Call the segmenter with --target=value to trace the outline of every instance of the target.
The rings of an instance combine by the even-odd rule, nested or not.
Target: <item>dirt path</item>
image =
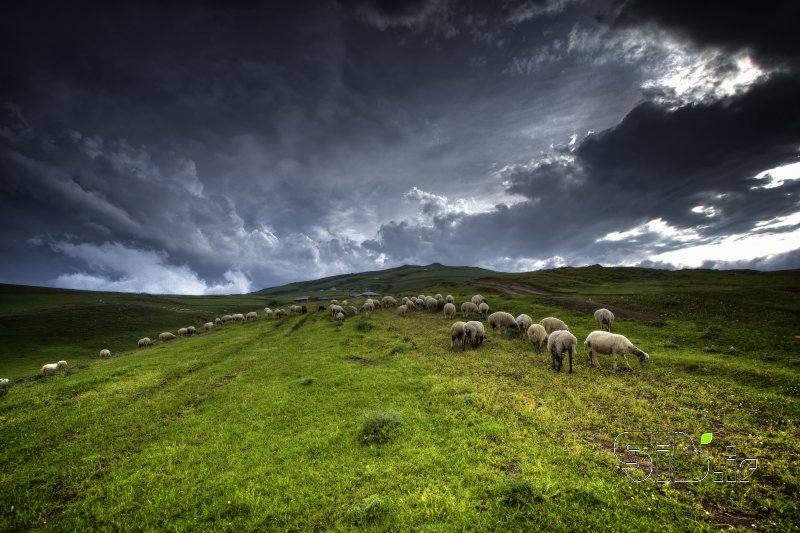
[[[585,313],[593,314],[595,310],[603,307],[608,309],[617,317],[625,318],[643,322],[652,322],[662,320],[658,315],[639,312],[596,301],[579,299],[570,294],[554,292],[532,285],[506,280],[487,278],[470,281],[466,283],[474,286],[502,293],[516,295],[533,295],[545,298],[555,305]]]

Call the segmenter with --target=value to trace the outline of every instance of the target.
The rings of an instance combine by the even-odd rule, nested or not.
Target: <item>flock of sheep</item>
[[[565,322],[555,317],[545,317],[536,324],[528,314],[521,314],[515,318],[512,314],[501,311],[490,313],[490,307],[484,297],[478,294],[460,305],[462,317],[467,318],[476,315],[487,322],[493,331],[516,331],[539,351],[545,346],[552,357],[552,368],[557,371],[561,370],[564,353],[569,356],[569,372],[571,373],[578,342]],[[395,297],[385,296],[379,300],[367,299],[358,309],[345,301],[331,300],[328,306],[319,306],[318,311],[329,311],[336,322],[341,323],[348,317],[361,313],[368,316],[378,308],[392,308],[396,306],[398,315],[405,316],[414,311],[442,311],[446,319],[456,318],[455,300],[452,295],[421,296],[402,297],[399,305]],[[587,336],[583,344],[589,351],[589,362],[599,368],[598,354],[613,354],[613,367],[617,370],[617,356],[621,354],[627,367],[631,369],[626,355],[631,354],[637,357],[642,367],[648,363],[649,355],[637,347],[624,336],[610,332],[615,316],[607,309],[598,309],[593,316],[603,329],[594,331]],[[450,328],[451,349],[458,341],[464,351],[468,342],[474,349],[482,344],[485,338],[485,329],[482,321],[478,320],[455,321]],[[258,313],[252,311],[245,314],[227,314],[203,325],[203,331],[210,331],[221,324],[239,323],[258,319]],[[264,315],[268,319],[308,313],[305,305],[291,305],[288,310],[264,308]],[[170,332],[163,332],[157,336],[160,342],[167,342],[180,337],[193,336],[197,331],[194,325],[177,329],[177,335]],[[40,375],[48,375],[68,368],[67,362],[62,360],[55,363],[46,364],[40,368]],[[148,337],[144,337],[137,342],[139,348],[150,347],[154,342]],[[111,352],[107,349],[102,349],[99,354],[101,358],[110,358]],[[0,379],[0,387],[9,386],[9,379]]]

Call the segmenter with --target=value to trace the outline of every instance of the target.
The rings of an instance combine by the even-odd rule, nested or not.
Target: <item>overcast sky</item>
[[[0,282],[89,289],[188,294],[245,292],[296,280],[410,264],[442,263],[514,271],[584,264],[776,269],[800,268],[800,46],[796,37],[800,6],[796,0],[743,3],[550,0],[497,2],[357,0],[353,1],[240,3],[198,1],[193,8],[114,2],[98,7],[27,2],[3,9],[0,35]]]

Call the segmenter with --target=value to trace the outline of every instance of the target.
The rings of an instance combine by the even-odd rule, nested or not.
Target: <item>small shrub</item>
[[[300,380],[301,385],[307,386],[312,384],[314,382],[314,378],[312,377],[305,377]]]
[[[411,341],[411,337],[408,336],[404,336],[402,339],[403,342],[407,342]]]
[[[357,323],[356,329],[361,332],[367,332],[373,329],[374,326],[369,322],[361,320],[358,324]]]
[[[382,444],[388,442],[396,431],[402,424],[402,418],[399,413],[392,411],[385,411],[371,413],[365,421],[361,429],[359,439],[362,444]]]
[[[404,344],[398,344],[394,346],[390,350],[389,354],[392,355],[396,355],[404,352],[408,350],[408,346]]]
[[[550,483],[542,487],[537,486],[527,479],[511,479],[502,484],[498,491],[498,498],[501,503],[509,507],[524,508],[531,508],[533,504],[547,501],[557,496],[561,492],[553,488]]]
[[[388,506],[384,500],[377,494],[372,494],[362,502],[350,508],[347,515],[353,525],[364,525],[376,521],[386,514],[388,510]]]

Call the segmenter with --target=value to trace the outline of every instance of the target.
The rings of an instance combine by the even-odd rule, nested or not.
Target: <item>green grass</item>
[[[797,284],[797,274],[767,274],[730,291],[712,272],[670,273],[630,291],[635,271],[619,279],[598,278],[595,269],[571,269],[572,280],[546,273],[559,282],[546,285],[542,278],[530,282],[665,316],[666,326],[619,319],[614,329],[649,351],[652,363],[643,372],[632,357],[633,372],[610,370],[610,356],[601,356],[602,370],[590,368],[581,345],[573,374],[552,372],[548,354],[537,352],[515,335],[487,334],[485,344],[476,350],[450,350],[449,322],[439,313],[414,312],[403,319],[389,309],[335,324],[327,312],[233,325],[148,349],[125,351],[122,347],[110,360],[86,359],[83,369],[75,367],[57,376],[17,381],[0,397],[0,529],[79,530],[80,529],[219,530],[715,530],[726,524],[789,531],[800,523],[800,344],[794,339],[798,307],[779,293]],[[708,481],[693,485],[632,483],[611,451],[614,439],[623,430],[685,431],[698,442],[702,432],[713,432],[713,442],[703,447],[718,467],[728,445],[736,445],[740,456],[759,458],[758,468],[749,484],[716,484]],[[482,292],[494,310],[564,318],[580,341],[597,326],[589,314],[558,307],[549,299]],[[96,297],[87,293],[67,294],[71,300],[60,310],[57,295],[4,307],[5,319],[20,317],[20,327],[31,328],[39,310],[51,306],[56,321]],[[459,303],[477,291],[472,286],[432,285],[424,293],[452,293]],[[718,302],[754,309],[747,322],[743,310],[723,313]],[[24,353],[47,352],[47,344],[30,343]],[[685,276],[682,287],[670,286],[671,274]],[[174,327],[202,306],[178,314]],[[761,345],[755,340],[772,337],[778,345]],[[765,299],[757,291],[759,285],[775,297]],[[83,330],[100,339],[109,332]]]

